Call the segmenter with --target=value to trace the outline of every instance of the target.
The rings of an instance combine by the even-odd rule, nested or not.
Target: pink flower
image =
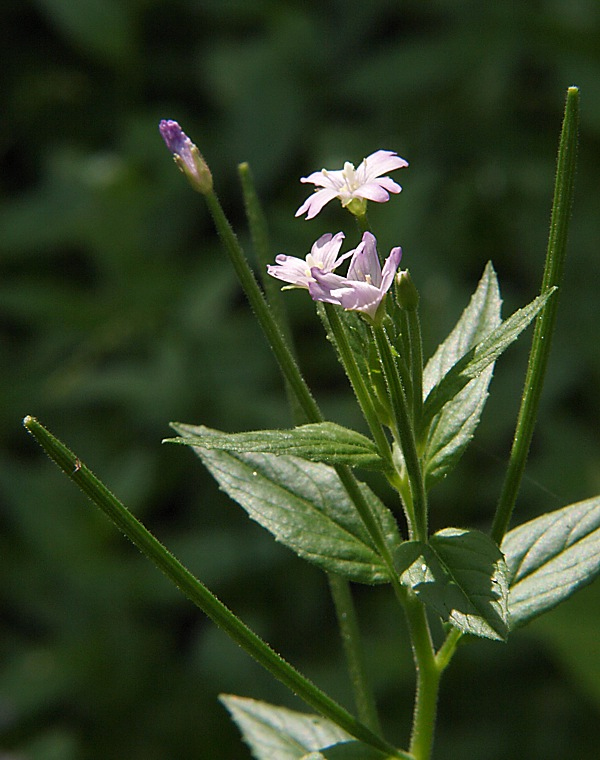
[[[375,237],[369,232],[365,232],[361,242],[353,253],[347,276],[343,277],[330,272],[324,272],[316,268],[310,269],[313,281],[309,282],[308,289],[313,300],[323,301],[341,306],[345,309],[363,312],[373,320],[385,295],[390,288],[399,265],[402,254],[400,246],[393,248],[385,262],[382,270],[378,257]]]
[[[402,188],[389,177],[380,176],[394,170],[408,166],[408,162],[392,151],[379,150],[364,159],[356,170],[353,164],[346,162],[343,170],[329,171],[324,169],[301,179],[302,183],[311,183],[322,189],[315,189],[315,191],[296,212],[295,217],[306,213],[306,220],[314,218],[329,201],[337,197],[345,208],[354,201],[357,201],[350,209],[355,213],[353,207],[357,207],[358,215],[364,214],[367,200],[382,202],[389,200],[389,193],[399,193]]]
[[[268,275],[292,284],[287,287],[308,288],[313,278],[311,274],[312,269],[324,272],[331,272],[354,252],[350,251],[338,257],[344,236],[344,232],[339,232],[334,236],[330,233],[326,233],[314,243],[309,254],[303,259],[283,254],[276,255],[276,264],[267,266]]]

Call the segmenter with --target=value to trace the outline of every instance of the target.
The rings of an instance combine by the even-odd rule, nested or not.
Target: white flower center
[[[342,172],[346,185],[350,193],[351,193],[359,187],[359,183],[356,175],[356,171],[354,165],[349,162],[345,162],[343,171]]]

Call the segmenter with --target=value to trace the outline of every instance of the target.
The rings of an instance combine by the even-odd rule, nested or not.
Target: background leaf
[[[411,587],[421,601],[461,631],[481,637],[504,640],[508,634],[507,613],[508,587],[504,560],[496,545],[487,535],[478,531],[447,528],[433,535],[428,544],[417,542],[405,542],[396,552],[395,561],[403,583]]]
[[[311,461],[379,469],[383,463],[377,452],[377,448],[371,440],[359,433],[331,422],[324,422],[303,425],[290,430],[264,430],[229,434],[199,426],[171,422],[171,427],[183,434],[183,438],[167,439],[165,441],[200,447],[209,450],[221,450],[240,453],[251,452],[294,455]]]
[[[369,536],[354,506],[350,501],[333,468],[323,464],[309,462],[296,457],[278,456],[271,454],[248,454],[213,451],[192,447],[224,491],[245,509],[250,516],[301,557],[316,564],[328,572],[337,573],[357,582],[373,584],[388,582],[388,572]],[[401,539],[393,516],[369,488],[363,484],[362,490],[386,537],[392,552]]]
[[[480,376],[470,381],[454,398],[450,399],[434,417],[428,430],[424,454],[426,486],[430,487],[453,469],[471,440],[478,424],[488,395],[488,387],[492,376],[494,364],[492,363]],[[501,301],[498,283],[492,265],[488,262],[477,288],[456,326],[428,362],[424,370],[423,383],[425,397],[461,357],[501,323]]]
[[[541,516],[515,528],[506,535],[502,545],[508,567],[510,580],[509,611],[512,626],[520,626],[549,610],[595,579],[600,572],[600,497],[595,497]]]
[[[310,751],[319,750],[342,741],[349,741],[353,738],[332,722],[320,716],[296,712],[286,708],[274,706],[257,700],[222,694],[219,698],[229,712],[251,750],[256,760],[300,760]]]

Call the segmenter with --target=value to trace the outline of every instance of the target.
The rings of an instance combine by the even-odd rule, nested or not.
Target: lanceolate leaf
[[[595,497],[543,515],[512,530],[505,537],[502,545],[509,571],[510,584],[509,605],[511,627],[517,627],[551,609],[597,577],[600,572],[600,497]]]
[[[290,430],[266,430],[229,434],[199,426],[176,423],[172,423],[172,427],[179,432],[183,433],[183,437],[169,439],[165,441],[200,447],[209,450],[221,450],[233,452],[253,452],[294,455],[308,460],[378,469],[383,466],[383,462],[379,456],[375,445],[370,439],[359,433],[331,422],[324,422],[303,425]]]
[[[421,601],[461,631],[482,637],[504,640],[508,632],[508,617],[507,606],[508,588],[506,567],[501,553],[490,537],[480,531],[447,528],[432,536],[429,543],[415,542],[404,542],[395,554],[395,563],[403,583],[411,587]]]
[[[423,420],[424,426],[428,425],[444,404],[455,396],[472,380],[480,376],[520,334],[531,322],[543,307],[556,288],[553,288],[538,297],[528,305],[514,313],[457,361],[438,384],[432,388],[426,399],[423,414]]]
[[[337,573],[353,581],[372,584],[388,582],[388,573],[357,512],[333,468],[323,464],[310,462],[296,457],[251,453],[236,453],[193,447],[195,451],[224,491],[244,508],[249,515],[300,556],[330,572]],[[401,540],[394,517],[369,488],[363,484],[361,488],[374,515],[381,525],[392,552]]]
[[[317,715],[301,713],[256,700],[230,695],[220,695],[220,700],[229,712],[251,750],[254,757],[258,760],[300,760],[310,752],[353,739],[345,731],[330,721]]]
[[[438,384],[457,361],[461,358],[474,346],[483,340],[501,323],[500,312],[502,303],[496,275],[492,263],[488,262],[469,304],[463,312],[454,329],[440,345],[427,363],[423,375],[424,396],[426,397],[434,386]]]
[[[433,417],[427,435],[424,453],[426,484],[428,488],[448,473],[457,463],[473,436],[488,396],[488,387],[492,377],[493,363],[480,376],[472,380],[455,396],[444,404],[440,412]],[[501,300],[496,275],[489,261],[470,302],[450,335],[438,348],[424,370],[424,394],[428,393],[465,354],[501,324]]]

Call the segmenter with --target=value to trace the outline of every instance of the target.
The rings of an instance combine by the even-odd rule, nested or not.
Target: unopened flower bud
[[[403,310],[410,311],[414,311],[418,308],[419,300],[419,294],[413,283],[408,270],[401,270],[396,277],[396,291],[398,303]]]
[[[203,194],[211,192],[213,185],[212,175],[206,162],[197,147],[183,131],[176,121],[168,120],[162,120],[159,125],[160,132],[167,147],[171,152],[178,167],[186,176],[194,189]]]

